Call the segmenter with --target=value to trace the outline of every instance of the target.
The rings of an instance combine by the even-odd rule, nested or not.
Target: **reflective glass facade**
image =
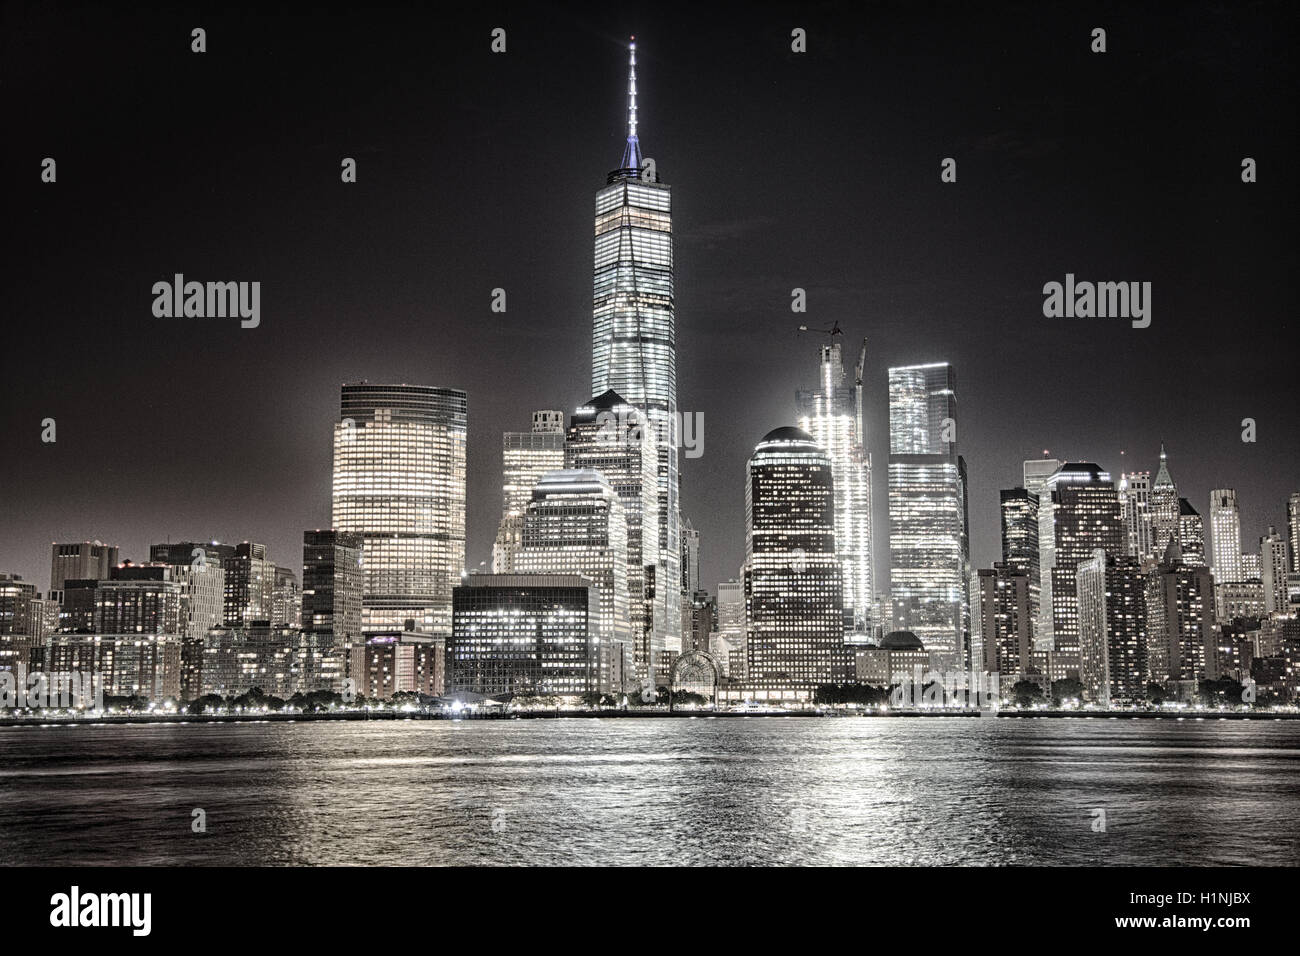
[[[663,582],[678,582],[680,575],[678,441],[671,189],[651,175],[648,182],[640,169],[621,168],[610,174],[609,183],[596,194],[595,227],[592,395],[599,395],[611,390],[648,414],[658,437],[657,490],[659,548]],[[668,586],[663,597],[669,609],[666,639],[669,650],[680,650],[680,590]]]
[[[633,675],[637,680],[654,679],[656,687],[667,680],[667,667],[663,657],[666,647],[668,602],[664,588],[651,595],[650,582],[665,579],[654,571],[660,559],[657,469],[658,457],[653,430],[648,427],[644,414],[611,391],[596,397],[576,411],[571,418],[565,445],[565,467],[597,471],[620,498],[627,527],[629,609],[634,646]]]
[[[874,565],[872,557],[872,529],[871,458],[865,447],[861,384],[846,385],[840,342],[821,348],[819,386],[815,389],[800,390],[796,396],[799,427],[808,432],[830,457],[834,476],[835,500],[836,548],[844,579],[844,605],[846,613],[846,629],[862,633],[870,632],[874,594]]]
[[[621,501],[601,474],[588,470],[564,470],[550,473],[539,482],[525,512],[522,547],[514,561],[518,574],[580,574],[592,581],[597,595],[591,614],[593,642],[610,645],[615,659],[604,660],[610,671],[600,676],[607,684],[629,671],[634,654],[629,603],[627,525]]]
[[[833,468],[829,456],[802,429],[784,428],[771,432],[760,442],[749,462],[746,489],[746,658],[745,689],[762,698],[761,691],[787,692],[806,697],[820,684],[847,682],[854,676],[854,659],[844,639],[842,575],[835,549],[835,505]]]
[[[458,583],[465,559],[465,462],[467,403],[464,391],[436,387],[362,384],[343,385],[341,415],[334,432],[333,522],[335,529],[363,534],[363,630],[401,630],[407,620],[414,620],[416,629],[446,636],[451,626],[451,589]]]
[[[890,450],[888,471],[890,530],[890,585],[895,627],[913,632],[930,652],[935,666],[966,667],[969,626],[969,580],[970,572],[965,461],[957,454],[954,379],[952,367],[945,363],[889,368]]]
[[[472,575],[454,591],[453,632],[446,649],[446,694],[469,693],[488,695],[567,695],[599,690],[599,654],[589,627],[589,606],[594,600],[590,579],[574,575]]]
[[[1054,680],[1078,676],[1080,663],[1078,604],[1075,575],[1080,563],[1092,559],[1094,551],[1100,549],[1113,556],[1125,555],[1126,540],[1117,491],[1110,475],[1092,462],[1065,463],[1048,481],[1046,490],[1052,501],[1052,525],[1051,606],[1053,646],[1050,678]]]

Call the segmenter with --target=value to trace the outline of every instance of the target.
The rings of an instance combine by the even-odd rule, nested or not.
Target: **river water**
[[[1300,865],[1300,721],[894,718],[755,718],[515,720],[0,727],[0,864],[140,865],[763,864]],[[197,809],[207,830],[194,832]]]

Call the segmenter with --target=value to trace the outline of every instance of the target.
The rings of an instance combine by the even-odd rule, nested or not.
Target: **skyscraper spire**
[[[641,170],[642,160],[637,131],[636,43],[634,35],[630,38],[629,47],[628,106],[628,136],[621,168],[626,169]]]
[[[1160,448],[1159,466],[1154,486],[1161,486],[1174,487],[1174,483],[1168,468],[1168,459],[1165,445],[1162,440]]]

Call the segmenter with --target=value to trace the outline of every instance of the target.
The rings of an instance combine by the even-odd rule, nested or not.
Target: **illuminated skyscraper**
[[[809,699],[818,685],[850,681],[854,672],[853,658],[844,639],[841,573],[835,551],[833,468],[829,457],[807,432],[789,426],[767,433],[749,460],[746,490],[746,564],[744,574],[746,598],[747,662],[744,692],[759,700]]]
[[[342,690],[342,679],[347,677],[353,647],[362,645],[362,613],[364,578],[362,567],[363,539],[361,534],[329,530],[304,531],[303,548],[303,575],[301,605],[301,626],[303,634],[303,684],[306,689]]]
[[[798,426],[811,435],[830,457],[834,474],[835,490],[836,549],[844,577],[844,601],[846,632],[870,633],[874,592],[874,567],[872,559],[872,524],[871,457],[864,444],[862,367],[865,360],[865,341],[853,384],[846,385],[840,343],[837,336],[832,336],[832,343],[821,347],[819,385],[814,389],[801,389],[796,394]]]
[[[335,530],[363,534],[363,630],[402,630],[409,619],[417,630],[444,636],[451,632],[451,590],[459,581],[465,560],[465,521],[467,402],[464,391],[426,386],[359,383],[342,386],[341,417],[334,430],[333,519]]]
[[[1289,559],[1289,569],[1291,574],[1300,574],[1300,492],[1290,494],[1288,501],[1288,540],[1290,552]]]
[[[1076,588],[1079,618],[1080,680],[1089,699],[1107,705],[1114,701],[1133,701],[1145,697],[1148,671],[1148,640],[1146,614],[1146,580],[1139,558],[1125,555],[1115,556],[1096,548],[1091,558],[1081,561],[1076,570]]]
[[[567,469],[595,471],[607,481],[621,500],[627,527],[629,613],[634,650],[632,675],[637,680],[654,680],[656,687],[668,680],[663,658],[668,627],[667,616],[670,605],[665,590],[653,587],[662,578],[658,572],[659,552],[657,474],[658,456],[652,432],[642,411],[624,402],[618,394],[608,390],[577,409],[571,417],[564,448],[564,464]]]
[[[653,161],[643,160],[637,132],[636,44],[630,43],[627,142],[620,167],[609,173],[606,185],[595,194],[595,229],[592,395],[613,391],[648,414],[658,439],[657,488],[660,582],[668,612],[666,642],[669,651],[681,650],[679,503],[677,395],[671,197],[669,186],[660,182]]]
[[[1176,691],[1183,700],[1191,699],[1201,679],[1217,679],[1217,658],[1214,639],[1214,603],[1212,574],[1207,567],[1190,566],[1183,562],[1178,540],[1174,538],[1167,543],[1163,557],[1158,567],[1148,575],[1145,594],[1149,642],[1149,666],[1151,679]]]
[[[1039,497],[1023,487],[1000,491],[1002,562],[1008,568],[1025,574],[1030,611],[1029,627],[1031,638],[1035,630],[1040,609],[1041,578],[1039,551]]]
[[[1158,557],[1164,554],[1170,538],[1178,538],[1180,509],[1177,488],[1169,472],[1167,455],[1163,442],[1161,444],[1159,469],[1151,489],[1150,501],[1152,526],[1152,557]]]
[[[235,547],[233,556],[223,559],[224,579],[224,624],[228,627],[248,626],[255,622],[270,623],[272,616],[276,565],[269,559],[266,544],[243,542]]]
[[[1038,497],[1038,519],[1039,523],[1038,546],[1039,581],[1036,612],[1033,631],[1036,651],[1048,652],[1052,645],[1052,627],[1050,597],[1051,593],[1051,572],[1054,544],[1052,497],[1047,488],[1047,481],[1064,463],[1055,457],[1023,461],[1023,483],[1026,490]]]
[[[1241,557],[1241,529],[1237,495],[1234,489],[1217,489],[1210,492],[1210,541],[1212,549],[1212,567],[1216,585],[1222,585],[1244,581]]]
[[[1031,587],[1037,581],[1019,567],[1000,562],[991,569],[980,569],[973,579],[972,607],[973,631],[978,633],[983,659],[976,662],[976,668],[999,675],[1001,692],[1009,694],[1015,682],[1025,676],[1033,661]]]
[[[1126,549],[1125,534],[1116,488],[1109,474],[1091,462],[1066,462],[1047,482],[1045,493],[1049,494],[1052,502],[1050,592],[1042,596],[1045,617],[1050,612],[1053,642],[1050,679],[1055,680],[1079,676],[1080,658],[1076,570],[1080,562],[1092,559],[1098,548],[1113,556],[1124,556]]]
[[[1179,498],[1179,541],[1186,564],[1202,566],[1207,565],[1204,522],[1201,516],[1186,498]]]
[[[1261,579],[1263,586],[1266,611],[1270,613],[1286,613],[1288,603],[1287,590],[1287,545],[1285,540],[1276,530],[1274,526],[1269,526],[1266,535],[1260,538]]]
[[[627,525],[621,499],[602,475],[590,469],[554,471],[541,479],[525,512],[522,548],[515,556],[515,569],[518,574],[581,575],[591,579],[600,596],[592,610],[593,644],[599,648],[601,688],[621,690],[631,674],[633,659],[632,625],[629,605]]]
[[[503,505],[502,516],[493,550],[493,572],[499,574],[511,573],[513,557],[521,545],[524,512],[537,482],[547,473],[564,468],[564,453],[565,431],[562,411],[557,410],[541,410],[533,412],[531,432],[507,432],[503,434]]]
[[[1126,554],[1140,558],[1154,558],[1154,550],[1151,508],[1151,480],[1149,472],[1131,472],[1122,475],[1117,491],[1123,513],[1126,538]]]
[[[947,363],[889,368],[890,435],[889,488],[891,591],[895,627],[913,632],[930,652],[936,667],[966,667],[966,640],[969,629],[969,552],[966,467],[964,459],[957,454],[956,411],[953,368]]]

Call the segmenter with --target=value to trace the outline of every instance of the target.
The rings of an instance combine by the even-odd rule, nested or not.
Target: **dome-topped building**
[[[925,650],[922,642],[912,631],[900,630],[888,633],[880,641],[880,648],[890,650]]]

